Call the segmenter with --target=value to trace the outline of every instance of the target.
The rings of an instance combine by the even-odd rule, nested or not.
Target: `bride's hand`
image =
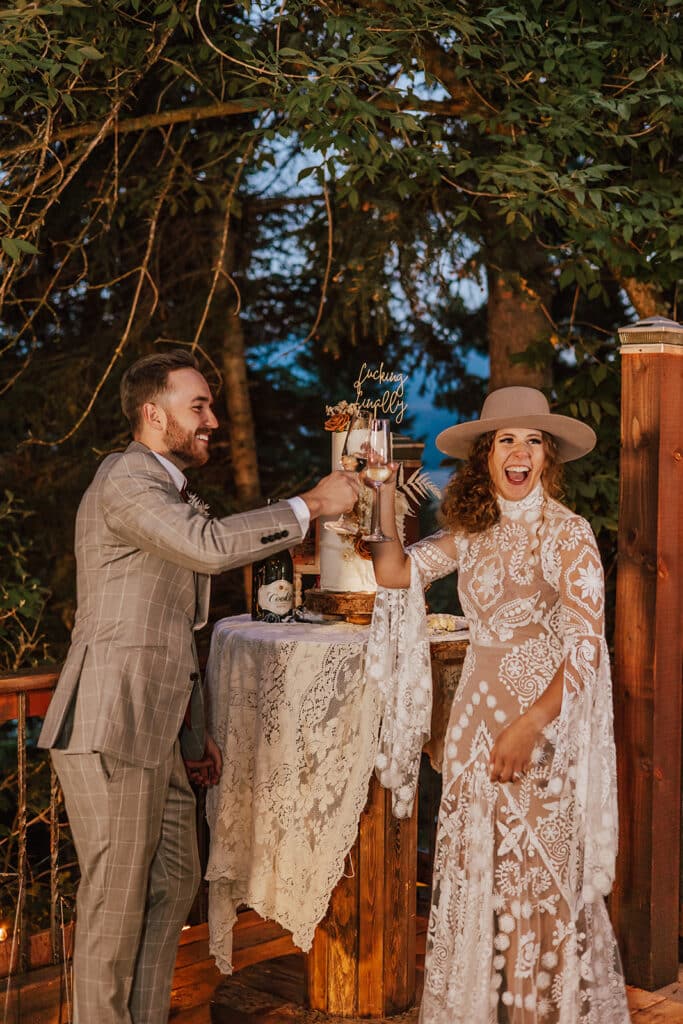
[[[528,770],[531,765],[531,755],[539,733],[539,729],[533,718],[527,714],[523,714],[502,730],[495,741],[491,750],[489,764],[491,781],[504,783],[517,780],[520,774]]]

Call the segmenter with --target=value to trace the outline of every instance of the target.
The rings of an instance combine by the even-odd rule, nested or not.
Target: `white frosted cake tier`
[[[320,577],[320,589],[339,592],[365,592],[374,593],[377,588],[371,560],[362,558],[354,550],[352,537],[345,537],[323,527],[326,520],[338,517],[321,517],[321,527],[319,535]],[[346,434],[346,432],[331,432],[331,469],[339,469],[341,454]]]

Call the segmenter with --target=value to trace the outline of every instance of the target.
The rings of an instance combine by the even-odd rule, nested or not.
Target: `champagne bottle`
[[[251,619],[277,623],[292,613],[294,593],[294,570],[292,557],[287,549],[254,563],[252,569],[252,596]]]

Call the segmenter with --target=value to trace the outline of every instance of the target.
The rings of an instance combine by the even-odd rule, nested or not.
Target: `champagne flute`
[[[364,482],[374,490],[370,533],[364,536],[364,540],[368,542],[385,542],[395,539],[384,534],[381,528],[380,505],[380,495],[383,484],[390,478],[393,471],[389,464],[392,460],[392,450],[390,424],[389,419],[378,419],[374,418],[370,420],[369,443],[369,452],[363,478]]]
[[[366,467],[370,435],[370,427],[371,419],[367,414],[356,413],[351,418],[340,457],[341,468],[348,471],[359,473]],[[360,529],[358,515],[355,520],[348,515],[342,513],[337,520],[324,522],[324,527],[336,533],[356,535]],[[354,511],[358,509],[356,504]]]

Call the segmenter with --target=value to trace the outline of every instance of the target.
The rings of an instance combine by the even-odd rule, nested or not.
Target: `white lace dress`
[[[429,666],[421,587],[456,570],[462,608],[469,622],[471,642],[451,712],[444,748],[442,801],[439,816],[421,1023],[431,1024],[626,1024],[629,1018],[618,952],[603,898],[612,885],[617,836],[616,781],[610,674],[603,627],[603,576],[594,536],[587,522],[544,494],[540,486],[523,502],[500,501],[501,517],[497,525],[477,536],[438,534],[413,546],[411,590],[379,592],[368,655],[368,671],[385,695],[385,720],[378,763],[380,779],[394,791],[394,810],[399,816],[410,812],[423,739],[430,717]],[[564,692],[561,714],[544,731],[533,753],[533,767],[515,783],[501,784],[489,781],[489,752],[498,733],[538,698],[562,664]]]

